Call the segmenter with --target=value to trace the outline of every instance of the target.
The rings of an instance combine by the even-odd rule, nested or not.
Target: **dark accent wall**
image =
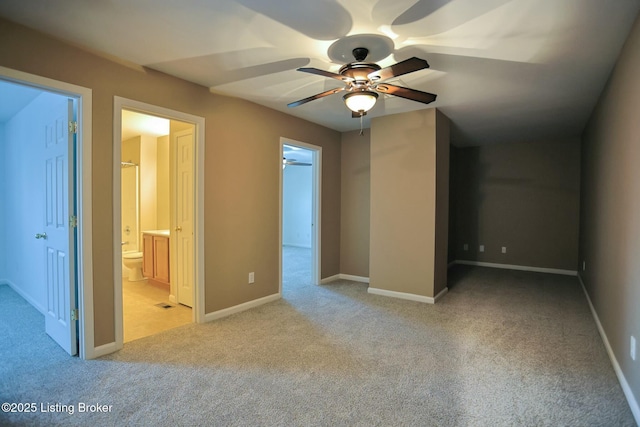
[[[580,142],[577,138],[565,140],[502,144],[452,149],[452,178],[451,224],[455,229],[450,232],[450,242],[449,259],[463,260],[576,271],[578,262],[578,232],[580,193]],[[484,245],[484,252],[479,251],[479,245]],[[506,247],[506,253],[502,253],[502,247]],[[466,243],[469,250],[463,250]]]
[[[630,358],[630,337],[634,336],[640,346],[640,65],[640,16],[636,22],[622,50],[617,63],[583,134],[582,190],[580,260],[586,267],[580,274],[621,371],[625,378],[630,390],[635,396],[635,410],[636,420],[640,419],[638,400],[640,396],[640,347],[635,362]]]

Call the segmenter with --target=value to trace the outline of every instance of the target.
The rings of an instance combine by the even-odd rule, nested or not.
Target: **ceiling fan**
[[[288,159],[285,157],[283,157],[283,168],[286,166],[312,166],[312,164],[311,163],[299,162],[295,159]]]
[[[355,62],[348,63],[341,67],[338,74],[315,68],[297,68],[298,71],[319,75],[339,80],[346,83],[345,87],[332,89],[288,104],[288,107],[295,107],[317,99],[341,92],[347,92],[343,97],[346,105],[352,112],[352,117],[363,117],[375,104],[379,93],[393,95],[426,104],[435,101],[437,95],[417,90],[382,82],[387,79],[399,76],[430,67],[427,61],[419,58],[413,57],[384,68],[374,63],[364,62],[369,53],[368,48],[359,47],[352,50]]]

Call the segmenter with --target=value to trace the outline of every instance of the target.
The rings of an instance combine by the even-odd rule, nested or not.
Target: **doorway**
[[[194,130],[192,124],[129,110],[122,109],[121,178],[121,244],[123,259],[122,293],[123,297],[123,341],[127,342],[187,324],[192,322],[193,287],[193,258],[193,214],[194,197],[192,189]]]
[[[283,289],[292,290],[296,287],[320,283],[319,273],[320,257],[320,215],[321,147],[281,137],[281,154],[282,162],[280,174],[280,261],[280,293]]]
[[[114,182],[114,211],[117,233],[114,237],[114,246],[116,305],[116,345],[120,348],[126,342],[189,323],[204,321],[203,256],[202,232],[203,202],[203,139],[204,119],[155,106],[117,97],[114,112],[114,136],[119,143],[114,141]]]
[[[14,208],[3,211],[0,223],[1,251],[3,262],[0,266],[0,282],[7,284],[44,315],[46,333],[69,354],[87,358],[94,358],[93,333],[91,238],[90,122],[88,124],[91,108],[91,91],[85,88],[0,67],[0,84],[3,90],[1,111],[12,116],[3,128],[1,145],[3,175],[2,204]]]

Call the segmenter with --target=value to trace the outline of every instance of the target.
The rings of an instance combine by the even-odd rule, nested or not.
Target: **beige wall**
[[[154,230],[158,229],[158,183],[157,179],[158,173],[158,150],[157,138],[149,135],[141,135],[140,156],[140,168],[139,166],[140,178],[139,182],[140,188],[140,231],[150,230]],[[141,236],[139,241],[142,242]]]
[[[122,142],[121,153],[121,160],[124,162],[129,162],[134,163],[140,165],[140,151],[141,137],[136,135],[136,137],[130,138]]]
[[[170,152],[169,135],[157,137],[157,229],[165,230],[170,228],[170,172],[169,168],[170,162]]]
[[[341,210],[340,273],[363,277],[369,277],[369,248],[370,184],[370,131],[366,130],[361,137],[358,131],[346,132],[342,134],[341,199]]]
[[[246,101],[212,94],[206,88],[137,66],[114,61],[77,48],[10,22],[0,19],[0,65],[6,67],[90,88],[93,92],[92,166],[94,194],[101,195],[93,198],[93,250],[95,338],[96,347],[115,340],[114,321],[113,210],[113,165],[107,159],[113,159],[113,104],[115,95],[203,117],[206,121],[205,132],[206,155],[205,160],[205,312],[212,312],[278,292],[278,183],[280,163],[279,138],[283,136],[323,147],[322,250],[321,276],[326,277],[339,273],[340,253],[340,133]],[[246,283],[248,271],[255,271],[256,283],[250,286]]]
[[[576,271],[578,261],[578,222],[580,199],[580,143],[578,139],[501,144],[478,147],[455,149],[456,182],[452,185],[456,194],[455,213],[456,233],[450,236],[458,240],[451,240],[456,259]],[[485,245],[485,253],[479,253],[479,245]],[[500,253],[503,245],[507,248],[507,254]],[[462,250],[465,243],[469,245],[469,251]]]
[[[444,248],[445,256],[436,258],[436,222],[437,218],[436,199],[437,160],[436,109],[428,109],[407,113],[373,118],[371,130],[371,162],[370,269],[370,287],[427,297],[435,297],[435,292],[442,284],[435,285],[436,273],[436,260],[443,258],[446,266],[446,243]],[[448,140],[446,148],[448,158]]]
[[[640,18],[638,18],[622,51],[614,70],[583,135],[582,190],[580,260],[586,262],[586,270],[580,273],[619,365],[636,399],[636,406],[640,403],[640,348],[635,362],[630,357],[630,335],[634,336],[640,345],[640,133],[640,34]]]

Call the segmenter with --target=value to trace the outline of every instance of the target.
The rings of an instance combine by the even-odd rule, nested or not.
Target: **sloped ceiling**
[[[104,1],[68,0],[3,0],[0,4],[0,16],[66,40],[209,87],[212,92],[243,98],[340,131],[359,129],[361,121],[352,118],[338,93],[291,109],[286,104],[341,85],[339,81],[296,71],[300,67],[314,67],[334,72],[351,59],[348,41],[367,35],[389,43],[389,50],[371,51],[385,56],[373,58],[383,67],[414,56],[426,59],[432,68],[401,76],[395,83],[439,95],[429,106],[386,94],[364,119],[365,128],[372,117],[434,107],[441,109],[452,121],[452,141],[459,146],[580,135],[603,87],[640,8],[640,0],[297,0],[186,0],[118,0]]]

